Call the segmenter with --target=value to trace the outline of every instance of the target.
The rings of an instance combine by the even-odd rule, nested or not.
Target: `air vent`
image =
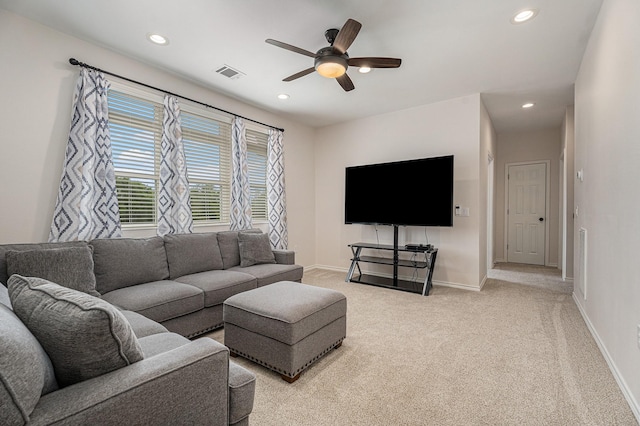
[[[233,80],[237,79],[245,75],[244,73],[225,64],[223,66],[216,70],[216,73],[218,73],[224,76]]]

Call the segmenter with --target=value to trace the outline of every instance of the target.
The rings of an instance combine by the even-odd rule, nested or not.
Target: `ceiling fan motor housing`
[[[329,78],[335,78],[344,74],[348,67],[348,55],[345,53],[341,55],[337,55],[332,47],[326,47],[318,50],[317,55],[314,61],[314,66],[320,75]]]

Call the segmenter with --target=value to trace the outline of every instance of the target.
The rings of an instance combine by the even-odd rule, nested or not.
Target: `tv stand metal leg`
[[[353,276],[356,266],[360,271],[360,268],[358,264],[360,253],[362,249],[362,247],[358,247],[355,251],[352,246],[351,250],[352,250],[353,255],[353,259],[346,278],[345,282],[350,282]]]

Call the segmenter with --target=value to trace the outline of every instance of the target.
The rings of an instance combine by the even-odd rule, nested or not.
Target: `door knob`
[[[541,222],[545,221],[544,220],[544,218],[540,217],[539,220]]]

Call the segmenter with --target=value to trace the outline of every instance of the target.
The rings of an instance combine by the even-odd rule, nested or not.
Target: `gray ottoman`
[[[230,350],[232,355],[240,355],[281,374],[282,378],[290,383],[298,379],[300,373],[329,351],[340,346],[346,335],[346,297],[341,293],[333,290],[287,281],[283,281],[237,294],[227,299],[223,306],[224,332],[224,343]]]

